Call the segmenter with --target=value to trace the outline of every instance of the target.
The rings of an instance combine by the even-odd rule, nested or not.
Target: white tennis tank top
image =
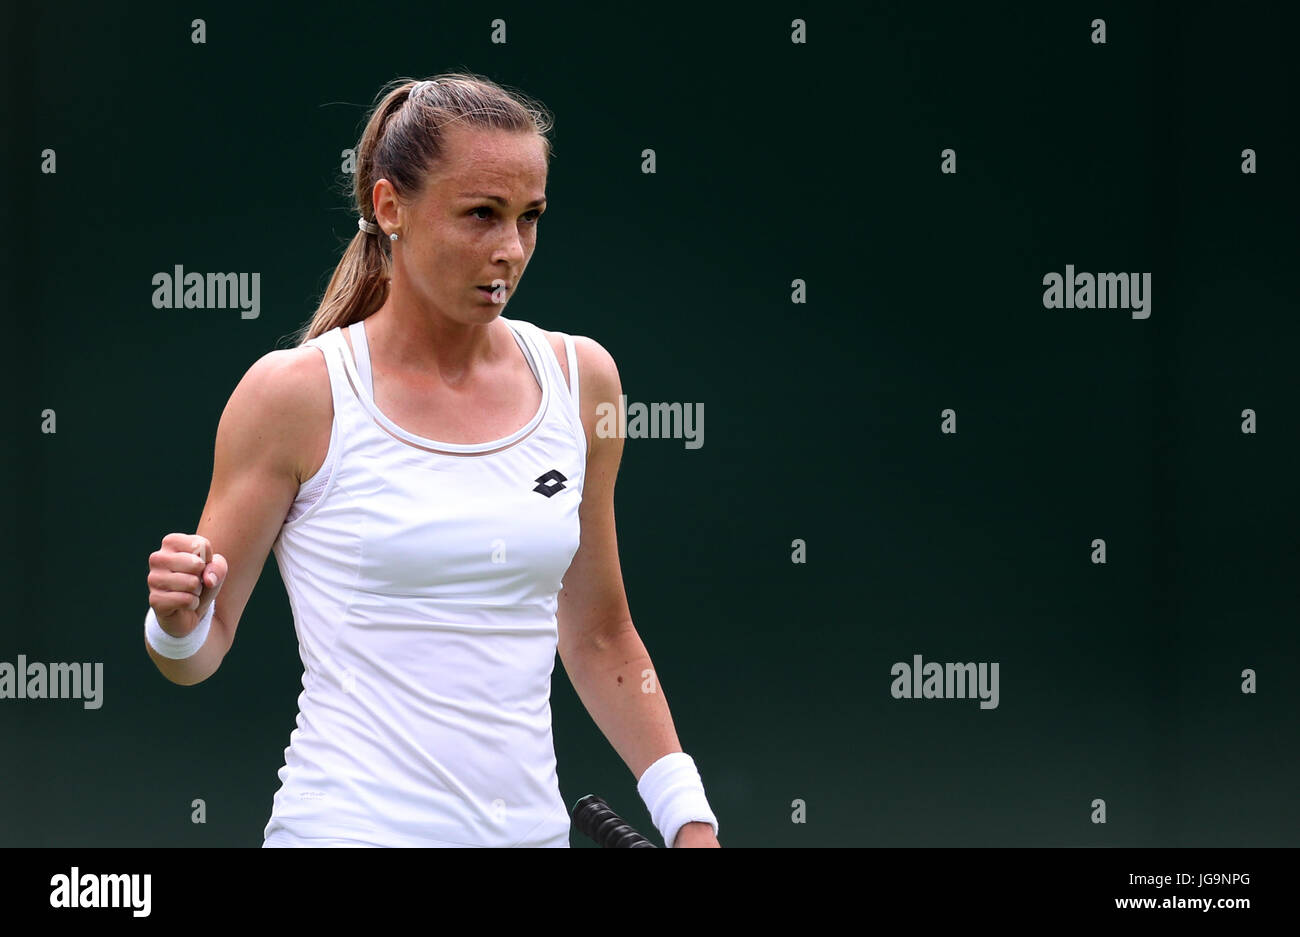
[[[528,423],[507,437],[480,444],[449,444],[421,437],[394,425],[375,405],[364,323],[349,325],[356,361],[338,327],[306,343],[324,351],[335,409],[328,455],[320,470],[303,485],[273,548],[288,593],[304,670],[295,729],[291,733],[263,844],[349,840],[377,846],[568,846],[569,818],[559,790],[551,728],[550,688],[557,647],[557,594],[580,541],[579,508],[585,475],[586,440],[579,413],[576,357],[571,336],[565,335],[570,387],[544,333],[533,324],[504,318],[541,386],[540,408]]]

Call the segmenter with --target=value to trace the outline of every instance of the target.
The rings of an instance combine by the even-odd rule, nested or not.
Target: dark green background
[[[616,494],[622,561],[633,616],[660,673],[682,743],[699,765],[726,846],[961,845],[1252,846],[1297,844],[1297,560],[1297,78],[1292,24],[1265,6],[794,4],[711,12],[702,6],[562,9],[533,4],[385,7],[321,4],[91,10],[57,4],[5,6],[5,522],[0,660],[104,661],[104,708],[87,712],[78,701],[0,701],[0,845],[260,845],[294,718],[301,671],[287,597],[270,558],[222,669],[196,688],[167,683],[142,650],[148,556],[168,531],[194,531],[208,490],[217,419],[240,376],[308,318],[356,222],[338,168],[377,89],[391,79],[468,68],[537,97],[557,115],[547,214],[511,316],[600,341],[617,359],[628,400],[703,402],[705,445],[628,439]],[[632,776],[583,710],[557,661],[552,712],[563,797],[597,791],[650,832]],[[892,700],[890,665],[918,653],[933,661],[1000,661],[1001,703]],[[263,311],[152,309],[152,275],[178,264],[189,270],[261,272]],[[1152,272],[1152,313],[1042,308],[1042,276],[1075,270]],[[807,19],[808,44],[790,44],[791,18]],[[190,44],[192,17],[207,19],[207,45]],[[940,411],[957,410],[958,435],[940,434]],[[508,44],[489,43],[492,18],[507,20]],[[43,148],[57,150],[58,174],[38,172]],[[938,172],[944,147],[957,150],[958,174]],[[1257,175],[1238,171],[1244,147],[1258,151]],[[1258,695],[1240,693],[1242,669],[1258,671]],[[1240,433],[1243,408],[1258,412],[1259,434]],[[807,540],[807,565],[790,563],[792,538]],[[807,305],[790,303],[792,279],[808,282]],[[190,823],[191,799],[207,801],[207,824]],[[1107,19],[1107,44],[1088,41],[1096,16]],[[39,432],[44,408],[57,411],[57,435]],[[656,149],[658,173],[640,173],[644,147]],[[1089,562],[1096,537],[1107,540],[1108,564]],[[1088,820],[1095,797],[1107,801],[1106,825]],[[807,802],[807,824],[791,823],[793,799]]]

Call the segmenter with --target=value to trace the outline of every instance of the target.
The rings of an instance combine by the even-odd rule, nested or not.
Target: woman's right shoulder
[[[298,414],[305,410],[332,409],[328,368],[321,348],[311,345],[304,345],[295,348],[274,350],[266,353],[251,365],[241,381],[241,386],[247,384],[257,401],[270,409],[291,411]]]
[[[283,461],[292,466],[299,483],[311,478],[322,465],[327,454],[333,419],[333,405],[328,369],[322,349],[312,345],[269,351],[251,365],[232,395],[225,417],[258,423],[265,444],[279,449]]]

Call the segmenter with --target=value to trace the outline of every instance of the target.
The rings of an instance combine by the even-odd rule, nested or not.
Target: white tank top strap
[[[335,327],[307,343],[321,348],[324,353],[329,373],[336,423],[343,422],[347,425],[351,424],[351,419],[345,418],[352,414],[355,397],[351,390],[345,359],[351,355],[343,335],[343,327]],[[369,356],[363,356],[366,366],[366,375],[369,375]]]
[[[565,333],[558,333],[562,336],[566,351],[570,393],[575,403],[580,403],[579,375],[577,363],[575,344],[572,336]]]
[[[373,377],[371,366],[371,358],[368,346],[363,320],[359,320],[351,324],[348,328],[354,354],[354,358],[357,371],[367,391],[373,399],[374,394]]]
[[[542,356],[545,349],[541,348],[540,335],[534,327],[531,331],[521,324],[515,320],[503,319],[511,329],[512,335],[519,346],[534,376],[541,386],[553,382],[548,379],[549,372],[546,359]]]
[[[325,358],[330,386],[333,409],[328,447],[324,461],[314,475],[302,483],[286,517],[286,524],[294,524],[310,513],[317,502],[325,496],[335,478],[334,471],[346,438],[352,435],[352,428],[361,415],[354,411],[354,397],[350,389],[343,359],[348,350],[340,328],[334,328],[302,344],[320,348]]]
[[[585,460],[587,445],[586,434],[581,415],[576,350],[572,336],[561,332],[556,332],[564,342],[568,367],[568,382],[566,387],[566,376],[553,347],[544,330],[532,323],[521,320],[505,320],[527,337],[555,390],[555,399],[562,403],[561,410]],[[568,394],[563,393],[562,389],[568,389]]]
[[[524,326],[536,350],[545,362],[548,372],[554,376],[557,387],[566,387],[575,406],[579,403],[578,373],[575,347],[572,336],[562,332],[553,333],[562,337],[566,351],[568,378],[566,386],[564,373],[561,369],[553,348],[544,331],[535,324],[520,320],[505,320],[514,325]]]

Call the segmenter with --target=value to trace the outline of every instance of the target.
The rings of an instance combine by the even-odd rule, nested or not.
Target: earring
[[[398,239],[398,235],[397,233],[393,233],[391,234],[390,235],[390,241],[397,241]]]

